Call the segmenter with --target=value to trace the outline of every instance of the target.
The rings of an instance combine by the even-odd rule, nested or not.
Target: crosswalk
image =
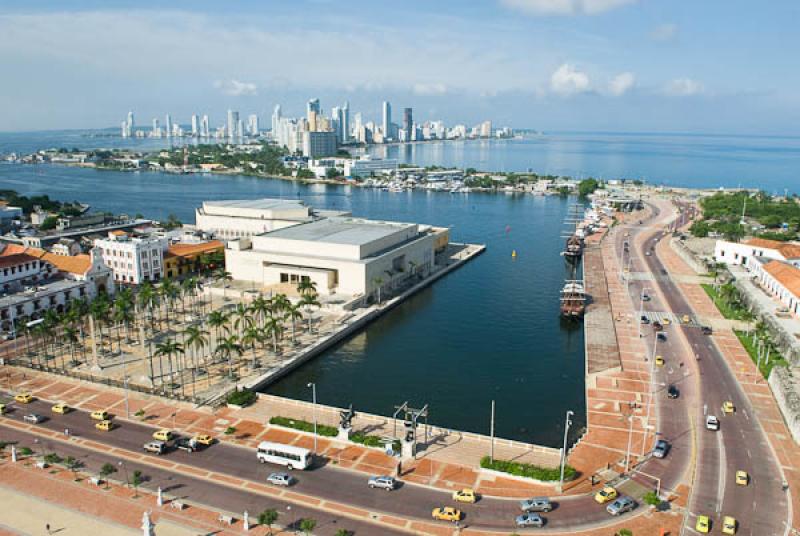
[[[698,321],[697,318],[692,315],[687,315],[689,322],[684,322],[683,319],[684,315],[678,315],[672,312],[652,311],[644,311],[641,315],[646,317],[651,324],[656,321],[664,325],[668,324],[675,325],[682,325],[690,327],[701,327],[701,325]]]

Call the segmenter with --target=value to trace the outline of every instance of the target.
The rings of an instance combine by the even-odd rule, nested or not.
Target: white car
[[[26,422],[34,424],[38,424],[44,420],[43,416],[42,416],[38,414],[32,413],[24,416],[23,419]]]
[[[289,487],[293,482],[293,477],[287,473],[271,473],[267,478],[267,482],[268,482],[274,485]]]
[[[719,421],[717,417],[713,415],[708,415],[706,418],[706,429],[713,431],[718,431],[720,427]]]

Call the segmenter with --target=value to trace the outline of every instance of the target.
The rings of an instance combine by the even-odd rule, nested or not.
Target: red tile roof
[[[17,266],[37,260],[37,258],[33,256],[23,253],[14,253],[16,254],[5,255],[0,258],[0,269],[8,268],[13,266]]]
[[[763,266],[764,270],[796,297],[800,299],[800,269],[784,262],[773,260]]]
[[[778,241],[760,238],[753,238],[743,243],[746,245],[768,249],[776,250],[787,259],[800,258],[800,245],[795,243]]]

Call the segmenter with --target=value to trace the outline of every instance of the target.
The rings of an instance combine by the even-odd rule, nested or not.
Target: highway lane
[[[680,329],[696,358],[694,362],[698,370],[702,403],[695,408],[698,439],[698,468],[691,503],[692,513],[712,516],[716,528],[720,528],[721,516],[731,515],[739,521],[739,535],[777,536],[787,533],[788,497],[781,487],[782,478],[775,459],[759,423],[752,417],[754,413],[741,387],[710,338],[695,327],[681,325]],[[692,314],[691,309],[670,277],[658,277],[655,282],[667,302],[668,309],[679,315]],[[658,257],[657,236],[648,239],[644,248],[654,248],[654,253],[644,260],[651,273],[663,275],[664,266]],[[721,422],[720,432],[705,430],[705,413],[717,415]],[[746,487],[736,485],[734,478],[736,470],[746,470],[751,476],[751,484]],[[737,408],[735,415],[723,416],[721,406],[727,400],[731,400]],[[677,221],[677,227],[683,224],[687,215],[685,209]],[[694,517],[688,523],[694,527]]]
[[[432,507],[456,504],[465,514],[465,525],[496,530],[509,530],[513,528],[513,520],[520,512],[517,500],[490,498],[484,498],[472,505],[453,503],[449,492],[409,483],[390,493],[369,489],[367,485],[367,476],[339,468],[329,461],[319,459],[311,470],[294,472],[298,481],[293,488],[296,492],[341,502],[375,511],[416,519],[429,521]],[[86,412],[74,410],[65,415],[51,414],[52,401],[36,400],[28,405],[18,405],[0,419],[21,420],[24,414],[34,412],[49,418],[38,426],[62,433],[67,427],[72,435],[87,438],[115,447],[138,453],[157,428],[116,418],[119,426],[111,432],[96,431],[93,422]],[[256,461],[255,450],[227,444],[223,441],[193,453],[175,450],[165,455],[167,459],[196,467],[262,483],[270,472],[280,469],[276,466],[262,465]],[[597,504],[590,496],[566,498],[558,502],[557,508],[546,516],[548,527],[557,528],[584,526],[596,526],[614,521],[605,510],[605,506]],[[0,426],[0,439],[4,436],[6,428]],[[626,515],[636,515],[639,510]]]
[[[352,531],[357,535],[398,535],[406,533],[369,523],[295,505],[286,502],[204,480],[190,477],[147,465],[131,462],[83,448],[74,444],[41,439],[32,434],[21,431],[2,429],[3,440],[33,447],[40,452],[54,452],[62,457],[73,456],[85,466],[79,470],[85,473],[97,475],[104,464],[111,462],[119,471],[110,478],[123,482],[138,469],[147,479],[140,487],[155,493],[160,486],[166,497],[179,499],[189,504],[194,503],[229,513],[239,513],[236,517],[240,519],[246,509],[254,520],[264,509],[275,509],[279,514],[278,525],[297,527],[301,518],[314,518],[318,523],[315,534],[332,535],[342,528]]]

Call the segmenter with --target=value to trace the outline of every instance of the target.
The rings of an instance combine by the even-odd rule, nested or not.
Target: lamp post
[[[128,475],[127,466],[124,465],[123,461],[118,461],[118,466],[122,467],[125,473],[125,480],[126,486],[130,486]]]
[[[575,413],[569,409],[566,413],[565,424],[564,439],[563,446],[561,454],[561,459],[560,476],[558,490],[560,494],[563,490],[563,483],[565,466],[568,435],[569,428],[572,424],[571,418]]]
[[[625,472],[627,473],[629,469],[631,448],[632,440],[632,431],[634,419],[634,405],[630,402],[629,407],[631,411],[630,415],[628,416],[629,422],[629,432],[626,452],[625,465]]]
[[[645,291],[652,291],[652,289],[648,287],[643,287],[640,293],[640,306],[639,308],[640,316],[638,328],[638,335],[640,339],[642,336],[642,316],[644,316],[643,306],[644,300],[644,296],[646,295]]]
[[[130,417],[129,406],[128,387],[129,379],[127,375],[126,374],[124,378],[125,402],[125,406],[126,418],[129,419]]]
[[[655,366],[656,346],[659,338],[655,335],[651,357],[650,377],[649,386],[649,393],[647,411],[643,433],[642,452],[642,456],[644,456],[645,449],[647,444],[646,439],[649,428],[649,421],[654,395]]]
[[[314,437],[314,453],[317,454],[317,414],[316,407],[317,403],[316,394],[316,384],[313,382],[309,382],[306,386],[312,389],[312,409],[313,415]]]

